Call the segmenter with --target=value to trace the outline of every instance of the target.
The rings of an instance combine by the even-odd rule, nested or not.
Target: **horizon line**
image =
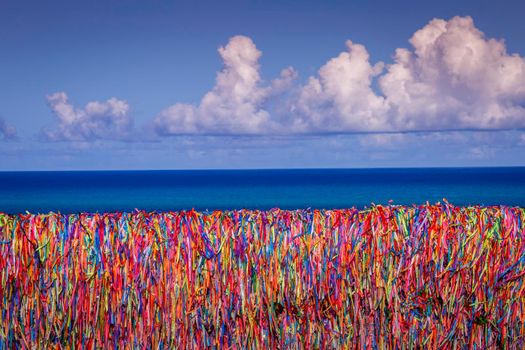
[[[420,169],[475,169],[520,168],[525,168],[525,165],[489,165],[487,166],[404,166],[370,167],[298,167],[278,168],[274,167],[262,168],[183,168],[161,169],[62,169],[8,170],[0,170],[0,173],[27,173],[50,172],[168,172],[177,171],[181,172],[204,171],[277,171],[300,170],[390,170],[411,169],[415,170]]]

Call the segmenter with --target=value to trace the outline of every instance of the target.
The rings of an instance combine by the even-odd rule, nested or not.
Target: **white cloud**
[[[121,140],[126,138],[131,131],[133,122],[129,114],[130,107],[126,102],[113,97],[104,102],[96,101],[89,102],[82,108],[76,108],[69,102],[67,94],[63,92],[58,92],[47,96],[48,104],[58,120],[58,125],[55,129],[49,130],[43,130],[43,134],[48,140],[55,141],[78,141],[111,140]]]
[[[231,38],[225,47],[220,47],[218,51],[223,61],[223,68],[216,77],[216,83],[212,90],[205,95],[198,106],[178,103],[165,109],[156,117],[154,122],[157,130],[160,134],[170,135],[189,134],[252,134],[265,133],[273,129],[276,124],[272,119],[269,112],[263,107],[267,100],[272,94],[279,93],[289,88],[297,73],[291,68],[286,68],[281,74],[280,78],[276,79],[268,86],[263,86],[259,72],[259,60],[261,53],[250,38],[243,36],[236,36]]]
[[[384,98],[375,94],[371,87],[372,79],[382,71],[383,66],[381,62],[373,66],[369,63],[369,55],[364,46],[347,41],[347,51],[328,61],[319,71],[317,77],[310,77],[307,84],[302,87],[292,107],[292,113],[297,116],[293,121],[292,129],[299,132],[332,131],[336,132],[353,131],[372,131],[384,129],[387,107]]]
[[[388,66],[386,73],[381,74],[383,63],[371,65],[366,49],[361,45],[346,42],[349,50],[328,61],[319,71],[317,76],[310,77],[307,84],[302,87],[290,111],[294,116],[294,129],[305,132],[361,132],[466,129],[501,129],[525,127],[525,59],[517,55],[508,55],[503,41],[485,38],[484,34],[476,28],[471,17],[454,17],[449,21],[435,19],[414,34],[410,41],[414,50],[397,49],[394,58],[394,63]],[[371,87],[374,78],[378,79],[380,93],[376,93]]]
[[[504,41],[485,38],[484,34],[475,27],[471,17],[455,17],[450,20],[435,19],[414,34],[410,41],[414,50],[398,49],[394,57],[395,63],[389,66],[386,74],[379,79],[379,85],[390,107],[389,116],[391,128],[408,130],[419,129],[425,130],[444,129],[491,129],[525,127],[525,110],[523,106],[525,99],[525,59],[517,55],[509,55],[506,51]]]
[[[16,128],[6,123],[4,119],[0,118],[0,140],[5,139],[5,140],[10,139],[14,139],[16,136]]]

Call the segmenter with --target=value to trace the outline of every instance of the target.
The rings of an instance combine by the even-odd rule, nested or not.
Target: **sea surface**
[[[285,209],[306,208],[343,208],[354,207],[363,208],[372,204],[414,204],[435,203],[445,198],[454,205],[504,205],[525,207],[525,167],[507,168],[429,168],[407,169],[305,169],[283,170],[202,170],[180,171],[81,171],[59,172],[0,172],[0,212],[14,213],[59,211],[65,213],[115,211],[131,211],[137,209],[152,211],[183,210],[188,209],[204,210],[249,208],[254,209],[267,209],[277,207]]]

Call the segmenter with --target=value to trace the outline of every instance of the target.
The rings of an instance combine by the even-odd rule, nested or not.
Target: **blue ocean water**
[[[408,169],[305,169],[283,170],[203,170],[181,171],[85,171],[63,172],[0,172],[0,211],[11,213],[30,211],[35,212],[59,211],[64,213],[106,211],[130,211],[137,209],[157,211],[191,209],[204,210],[246,208],[263,209],[278,207],[285,209],[304,208],[341,208],[354,206],[361,208],[374,204],[422,204],[428,201],[434,203],[445,198],[454,205],[498,205],[525,206],[525,167],[507,168],[430,168]]]

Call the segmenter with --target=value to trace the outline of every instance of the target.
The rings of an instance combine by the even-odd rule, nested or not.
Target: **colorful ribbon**
[[[524,348],[525,338],[525,209],[508,207],[457,207],[445,204],[418,206],[374,206],[369,209],[270,211],[245,210],[202,212],[147,212],[64,215],[60,214],[0,214],[0,349],[64,348],[79,349],[112,348],[116,349],[291,348]]]

